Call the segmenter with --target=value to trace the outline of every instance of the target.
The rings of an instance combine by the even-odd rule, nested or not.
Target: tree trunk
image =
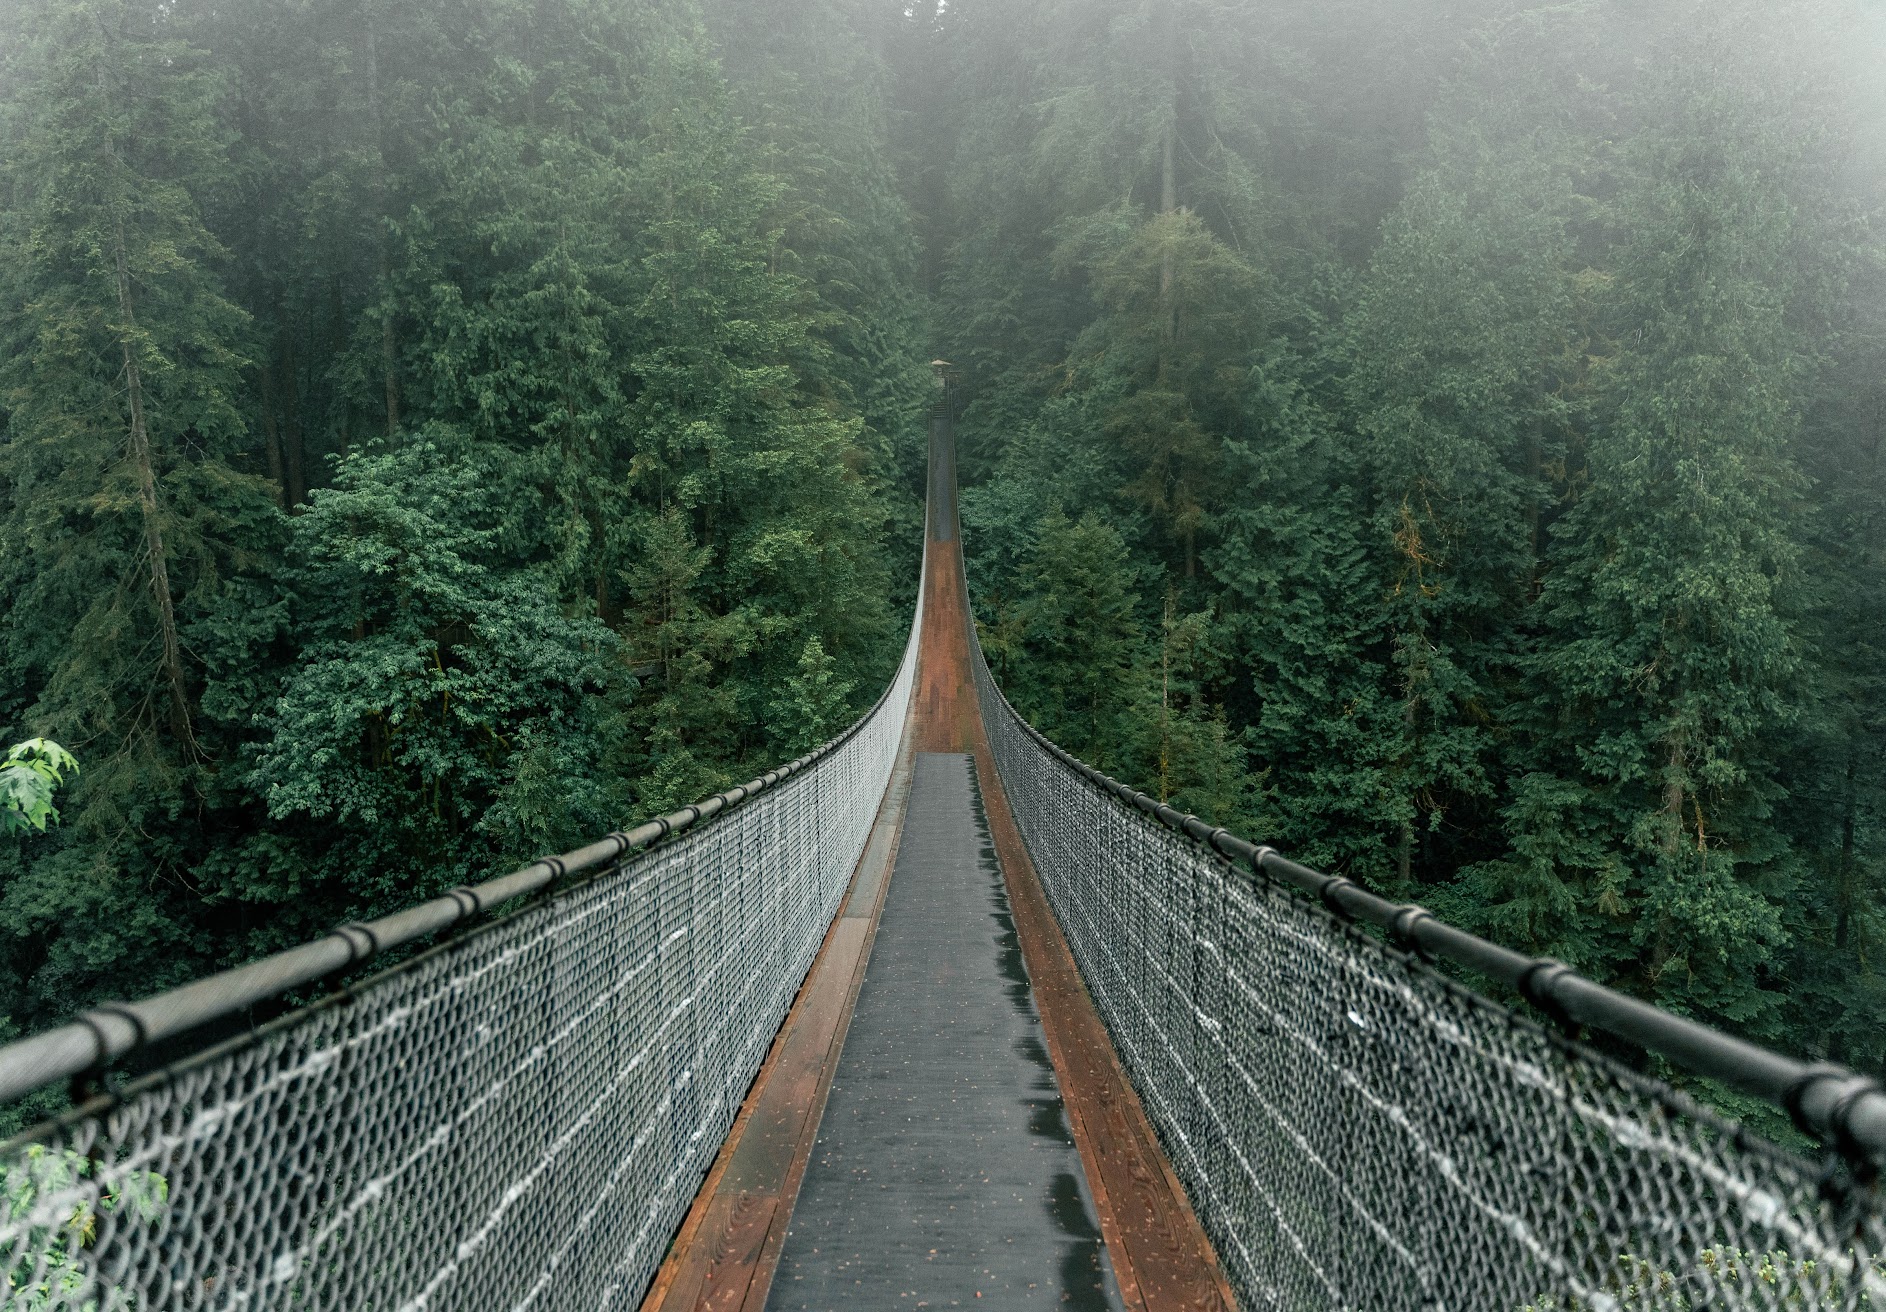
[[[339,276],[329,281],[330,335],[327,345],[330,355],[344,350],[350,336],[349,327],[350,320],[343,287]],[[338,455],[343,461],[350,453],[352,437],[352,421],[354,417],[353,397],[343,392],[338,399],[335,437]]]
[[[1663,810],[1667,816],[1666,831],[1662,845],[1665,856],[1674,860],[1678,853],[1684,828],[1683,807],[1687,792],[1686,745],[1682,731],[1672,734],[1669,745],[1669,755],[1663,789]]]
[[[1160,213],[1168,216],[1177,209],[1176,180],[1176,142],[1178,107],[1177,25],[1171,2],[1165,5],[1165,36],[1169,99],[1161,147],[1161,184]],[[1175,335],[1174,281],[1175,277],[1172,249],[1168,241],[1161,258],[1160,287],[1161,328],[1163,340],[1170,343]]]
[[[1161,338],[1170,346],[1176,335],[1176,308],[1174,302],[1175,270],[1169,232],[1161,255],[1160,292]],[[1176,134],[1176,104],[1173,117],[1167,121],[1162,149],[1161,215],[1171,214],[1177,208],[1175,172]],[[1165,373],[1163,360],[1161,374]]]
[[[1856,900],[1856,818],[1858,791],[1855,785],[1856,772],[1856,754],[1850,742],[1845,770],[1841,846],[1839,860],[1839,874],[1836,886],[1836,919],[1833,944],[1837,951],[1845,952],[1850,944],[1852,914]]]
[[[386,433],[390,438],[399,430],[399,395],[397,373],[397,346],[391,278],[391,263],[386,230],[388,211],[384,128],[380,107],[373,5],[365,6],[364,23],[368,107],[374,134],[375,161],[373,170],[374,212],[376,223],[377,269],[381,302],[381,360],[383,375]]]
[[[138,480],[138,493],[150,562],[152,588],[158,614],[161,664],[171,694],[173,730],[191,756],[196,752],[180,650],[180,643],[161,527],[153,458],[148,433],[139,365],[132,343],[136,328],[124,229],[121,220],[115,231],[114,258],[118,300],[122,321],[120,336],[129,411],[129,449]]]
[[[270,446],[271,475],[280,483],[282,507],[292,512],[305,502],[307,495],[304,467],[304,444],[299,422],[299,399],[294,355],[287,328],[281,328],[281,349],[263,371],[265,425]]]
[[[1404,763],[1409,767],[1413,766],[1418,734],[1418,711],[1420,696],[1420,685],[1424,680],[1425,670],[1418,666],[1410,666],[1402,711],[1403,726],[1406,738]],[[1402,820],[1395,850],[1397,876],[1400,882],[1399,896],[1407,896],[1412,884],[1412,856],[1415,840],[1415,832],[1412,820]],[[1414,641],[1425,647],[1425,640],[1418,628]]]
[[[1539,566],[1541,537],[1541,520],[1538,490],[1543,474],[1543,420],[1536,419],[1528,428],[1526,459],[1527,463],[1527,504],[1526,513],[1529,547],[1527,565],[1526,595],[1530,599],[1535,598],[1543,582]]]
[[[269,479],[274,484],[276,499],[280,508],[287,509],[290,503],[287,498],[283,452],[276,412],[276,401],[268,369],[262,370],[262,414]]]
[[[283,433],[287,499],[289,510],[296,510],[307,502],[308,487],[305,469],[305,448],[304,435],[300,425],[300,397],[296,383],[297,369],[291,347],[285,346],[282,364],[282,375],[285,385],[283,400]]]
[[[1171,797],[1170,779],[1171,753],[1171,648],[1175,609],[1173,590],[1169,585],[1166,593],[1162,632],[1161,672],[1162,678],[1160,715],[1159,796],[1160,802],[1169,802]]]

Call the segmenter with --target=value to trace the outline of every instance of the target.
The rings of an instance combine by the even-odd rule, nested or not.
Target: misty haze
[[[1886,1308],[1886,617],[1886,0],[0,0],[0,1268],[20,1309],[1051,1308],[1572,1312]]]

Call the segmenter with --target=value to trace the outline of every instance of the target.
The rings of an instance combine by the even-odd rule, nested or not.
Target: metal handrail
[[[838,736],[803,756],[749,782],[562,855],[544,857],[508,875],[473,886],[462,886],[421,904],[371,921],[345,923],[321,938],[135,1002],[100,1004],[69,1023],[0,1047],[0,1104],[61,1081],[95,1074],[140,1048],[193,1031],[293,989],[332,979],[383,952],[460,925],[488,909],[541,892],[570,874],[607,868],[629,854],[646,850],[674,835],[730,813],[758,795],[799,774],[845,745],[881,710],[895,686],[894,678],[870,709]]]
[[[1135,810],[1257,874],[1319,902],[1337,916],[1382,930],[1401,949],[1466,968],[1511,989],[1542,1011],[1572,1027],[1586,1026],[1660,1055],[1691,1074],[1716,1080],[1782,1107],[1799,1129],[1836,1151],[1869,1177],[1886,1168],[1886,1090],[1878,1081],[1836,1064],[1800,1062],[1603,986],[1558,961],[1519,953],[1443,922],[1419,905],[1395,903],[1372,893],[1348,878],[1326,874],[1288,859],[1268,845],[1252,842],[1168,805],[1089,766],[1048,739],[1015,710],[989,673],[972,619],[970,636],[975,657],[1004,711],[1035,742],[1069,770]]]

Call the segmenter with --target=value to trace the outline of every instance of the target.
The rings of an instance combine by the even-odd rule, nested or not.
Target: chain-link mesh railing
[[[1180,816],[1083,767],[1028,728],[1005,702],[978,654],[976,672],[987,732],[1011,809],[1096,1006],[1241,1301],[1247,1309],[1492,1312],[1646,1309],[1886,1309],[1886,1229],[1864,1151],[1817,1165],[1760,1141],[1673,1091],[1465,989],[1436,969],[1265,873],[1288,867],[1302,884],[1315,873]],[[1836,1124],[1872,1086],[1849,1075],[1807,1068],[1802,1090],[1827,1080]],[[1411,939],[1475,941],[1403,909]],[[1324,891],[1367,899],[1347,881],[1330,881]]]
[[[835,916],[893,770],[912,686],[918,641],[917,624],[891,690],[859,725],[784,777],[769,776],[705,809],[715,817],[617,861],[597,876],[416,958],[318,1006],[135,1085],[7,1150],[0,1244],[14,1307],[44,1309],[331,1309],[358,1312],[635,1308],[662,1257]]]
[[[130,1084],[1,1151],[0,1245],[13,1307],[37,1309],[596,1309],[636,1305],[836,913],[894,764],[916,669],[915,629],[892,689],[857,727],[794,766],[630,834],[144,1003],[99,1009],[75,1024],[0,1051],[0,1096],[19,1092],[430,932],[583,867],[599,873],[272,1025]],[[1061,753],[1013,714],[977,654],[974,671],[1004,791],[1101,1016],[1243,1304],[1250,1309],[1488,1312],[1886,1308],[1886,1227],[1875,1180],[1884,1099],[1849,1072],[1798,1066],[1612,995],[1552,964],[1518,957],[1158,806]],[[1773,1097],[1834,1145],[1823,1166],[1775,1148],[1674,1092],[1470,991],[1421,958],[1423,949],[1484,971],[1572,1023],[1595,1018],[1689,1066]]]

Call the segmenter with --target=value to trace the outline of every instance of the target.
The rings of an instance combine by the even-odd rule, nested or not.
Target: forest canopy
[[[59,795],[57,829],[0,838],[0,1012],[11,1032],[41,1028],[102,997],[147,992],[485,877],[751,777],[823,740],[872,700],[901,651],[914,579],[920,425],[930,392],[915,239],[886,152],[880,65],[836,11],[807,5],[759,51],[728,36],[734,6],[621,3],[17,0],[0,10],[0,740],[56,740],[83,768]]]
[[[1792,1052],[1886,1067],[1886,375],[1886,78],[1886,8],[1868,3],[1222,3],[1218,0],[952,1],[935,23],[916,200],[936,269],[938,334],[970,383],[963,439],[965,541],[990,660],[1021,709],[1069,750],[1188,809],[1505,943]]]
[[[1180,805],[1504,942],[1790,1051],[1886,1069],[1886,292],[1886,6],[1877,1],[1524,0],[775,0],[8,0],[0,20],[0,743],[54,740],[77,758],[52,827],[0,834],[0,1014],[6,1034],[40,1028],[108,995],[149,992],[477,878],[747,778],[825,738],[876,697],[898,653],[915,586],[930,358],[956,362],[966,551],[985,650],[1020,709],[1071,751]]]

